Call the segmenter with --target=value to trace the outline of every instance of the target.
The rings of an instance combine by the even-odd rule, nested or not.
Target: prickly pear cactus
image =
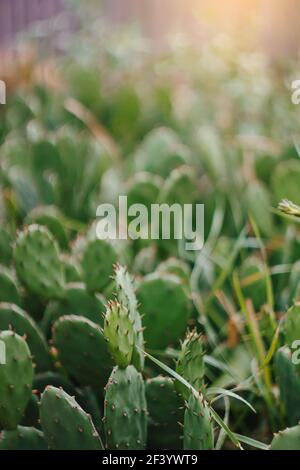
[[[154,175],[150,173],[145,172],[141,172],[136,174],[127,184],[127,188],[126,188],[128,207],[134,204],[143,204],[148,208],[157,201],[158,197],[163,181],[158,175]]]
[[[103,327],[103,315],[105,312],[105,298],[100,294],[93,294],[86,291],[84,284],[80,283],[71,283],[66,286],[65,295],[63,300],[49,302],[44,314],[41,324],[41,328],[46,336],[49,336],[50,329],[54,322],[62,316],[71,315],[78,315],[83,316]]]
[[[134,321],[131,317],[126,307],[117,302],[109,302],[105,316],[104,327],[104,336],[108,343],[108,348],[116,364],[122,368],[126,368],[131,362],[135,340]]]
[[[9,302],[13,303],[17,305],[21,305],[21,297],[20,292],[13,274],[9,269],[3,266],[0,266],[0,300],[4,302]]]
[[[144,348],[144,341],[143,328],[140,314],[138,310],[138,304],[135,291],[134,281],[124,266],[118,265],[115,268],[115,281],[117,289],[117,295],[119,302],[127,308],[131,319],[134,323],[134,329],[135,341],[132,356],[132,363],[136,368],[137,370],[142,371],[144,367],[144,356],[143,352]]]
[[[63,298],[64,294],[65,283],[62,263],[60,259],[58,247],[53,237],[45,227],[34,225],[30,225],[21,232],[17,238],[15,250],[15,263],[18,276],[28,289],[42,298],[49,299]]]
[[[117,262],[118,256],[112,244],[105,240],[97,239],[88,242],[83,253],[82,266],[84,280],[88,291],[93,292],[102,292],[103,290],[109,283],[113,274],[113,265]]]
[[[182,344],[182,347],[177,361],[176,372],[182,377],[198,391],[203,391],[204,381],[204,362],[203,358],[204,354],[203,347],[203,340],[196,330],[188,332],[186,338]],[[177,392],[186,400],[189,398],[190,392],[181,382],[177,381],[175,383]]]
[[[291,351],[287,348],[281,348],[276,352],[274,365],[275,369],[276,381],[280,391],[280,397],[285,407],[285,411],[287,416],[288,424],[291,426],[297,425],[300,420],[300,378],[297,372],[297,367],[292,362]]]
[[[213,427],[209,408],[203,396],[203,395],[192,392],[186,407],[184,418],[184,450],[212,450],[214,446]]]
[[[11,329],[21,336],[25,335],[28,346],[33,357],[33,362],[35,363],[37,371],[47,370],[52,368],[52,363],[46,341],[41,331],[38,326],[30,316],[26,312],[16,305],[8,303],[0,303],[0,331]]]
[[[125,370],[118,367],[114,368],[106,387],[104,415],[104,422],[106,438],[106,445],[109,449],[132,450],[140,450],[145,448],[147,439],[147,409],[144,384],[142,376],[131,364]]]
[[[275,434],[270,446],[270,450],[300,450],[300,425],[290,428],[288,428]]]
[[[12,238],[7,230],[6,230],[2,227],[0,227],[0,263],[4,265],[9,266],[12,260],[13,255],[12,242]]]
[[[59,361],[60,361],[70,376],[82,385],[89,385],[101,392],[107,382],[112,366],[112,362],[102,330],[98,325],[83,317],[70,315],[62,317],[54,324],[53,331],[53,345],[57,348]]]
[[[41,206],[33,209],[27,216],[25,220],[26,224],[35,224],[47,227],[49,231],[57,241],[62,250],[68,248],[68,238],[65,230],[63,224],[63,216],[59,210],[54,206]]]
[[[0,433],[0,450],[47,450],[48,446],[44,438],[43,432],[33,427],[18,426],[17,429],[9,431],[5,430]]]
[[[137,292],[137,297],[141,306],[140,310],[143,317],[143,325],[145,329],[144,335],[148,349],[163,349],[173,344],[177,343],[179,338],[182,337],[186,329],[191,310],[189,297],[180,280],[175,276],[154,274],[146,277],[139,286]]]
[[[191,273],[188,264],[186,263],[182,260],[175,258],[170,258],[165,261],[161,262],[157,267],[156,271],[160,274],[168,274],[175,275],[179,278],[180,278],[183,284],[188,287],[189,285]]]
[[[25,409],[31,395],[31,389],[33,377],[33,368],[30,351],[24,339],[13,332],[9,331],[4,331],[0,333],[0,341],[1,351],[5,353],[5,363],[0,365],[0,425],[5,429],[10,430],[15,429],[20,422]]]
[[[149,415],[148,436],[148,448],[155,450],[159,449],[166,450],[177,449],[181,448],[181,443],[182,429],[179,424],[183,422],[183,415],[184,415],[182,399],[178,395],[174,386],[174,381],[169,377],[157,376],[146,381],[146,396]]]
[[[40,419],[43,432],[50,448],[57,450],[102,450],[103,448],[100,438],[94,426],[90,416],[88,416],[74,399],[61,389],[50,386],[42,394],[40,406]]]

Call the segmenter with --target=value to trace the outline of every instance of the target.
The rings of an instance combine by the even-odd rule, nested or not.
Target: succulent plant
[[[164,275],[154,274],[146,277],[140,284],[137,291],[137,297],[141,306],[140,309],[143,316],[143,325],[145,329],[144,335],[148,349],[163,349],[178,342],[178,340],[185,332],[191,311],[189,298],[179,278],[171,275]]]
[[[192,392],[186,406],[184,418],[184,450],[212,450],[214,446],[214,441],[212,420],[209,407],[202,394]]]
[[[71,315],[62,317],[54,324],[53,331],[53,345],[57,348],[59,360],[70,376],[83,386],[91,386],[101,393],[107,381],[112,365],[112,361],[108,352],[107,344],[104,337],[102,329],[97,325],[84,317]]]
[[[157,376],[146,381],[146,396],[149,415],[148,434],[148,448],[155,450],[159,449],[166,450],[177,449],[181,448],[182,429],[180,425],[183,421],[183,415],[184,415],[182,399],[178,395],[174,386],[174,381],[169,377]]]
[[[63,266],[59,257],[58,247],[55,241],[46,228],[38,225],[31,225],[20,233],[16,242],[15,255],[15,263],[18,276],[29,290],[43,298],[48,299],[58,299],[64,297],[65,282],[63,270]]]
[[[51,449],[62,450],[99,450],[103,449],[101,440],[94,426],[90,416],[86,414],[75,400],[61,389],[50,386],[48,386],[42,395],[40,406],[40,416],[42,429],[48,444]]]
[[[105,240],[97,239],[88,242],[84,250],[82,261],[83,276],[88,292],[102,292],[103,290],[109,283],[113,274],[113,266],[117,261],[118,257],[114,248],[110,242]]]
[[[125,369],[115,367],[108,381],[106,388],[104,407],[104,422],[106,438],[106,445],[108,449],[112,450],[116,449],[121,450],[141,450],[146,447],[147,435],[147,408],[145,394],[145,388],[142,376],[131,364]]]
[[[131,317],[126,307],[116,302],[109,302],[105,316],[104,327],[104,336],[108,343],[108,348],[116,364],[122,368],[126,368],[131,363],[135,339],[134,321]]]
[[[18,426],[15,430],[5,430],[0,433],[0,450],[47,450],[48,446],[44,438],[43,432],[33,427]]]
[[[31,388],[33,377],[33,366],[30,351],[27,344],[23,338],[11,331],[0,332],[0,343],[5,346],[5,363],[0,365],[0,423],[3,428],[9,430],[15,429],[20,422],[31,395]]]
[[[300,425],[290,428],[288,428],[275,434],[270,446],[270,450],[278,450],[276,451],[283,450],[300,450]]]
[[[198,334],[196,330],[194,330],[187,333],[186,337],[182,345],[176,365],[176,372],[182,377],[191,385],[193,386],[195,390],[203,392],[204,382],[204,361],[203,338]],[[175,385],[178,393],[186,400],[188,400],[190,393],[188,389],[180,382],[176,381]]]
[[[0,298],[2,302],[10,302],[21,306],[22,303],[20,291],[17,284],[13,274],[9,269],[3,266],[0,266]]]
[[[0,331],[11,329],[19,335],[25,337],[31,353],[33,357],[32,359],[36,366],[36,371],[45,371],[52,368],[52,363],[47,343],[39,327],[34,321],[26,312],[16,305],[8,303],[0,303]]]

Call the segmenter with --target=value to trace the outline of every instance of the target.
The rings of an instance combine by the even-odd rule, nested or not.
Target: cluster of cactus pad
[[[17,236],[13,254],[1,269],[0,342],[6,358],[0,366],[0,449],[80,449],[103,450],[175,449],[200,450],[214,449],[218,430],[207,390],[205,360],[205,337],[194,326],[189,289],[189,267],[184,262],[171,258],[157,265],[155,272],[134,278],[123,265],[115,264],[114,248],[107,249],[89,237],[70,246],[71,254],[62,256],[59,244],[48,225],[28,225]],[[291,362],[291,346],[300,333],[299,307],[296,303],[287,313],[285,321],[286,347],[277,351],[275,359],[276,378],[291,427],[275,435],[269,449],[300,448],[299,404],[300,388],[299,368]],[[145,353],[154,349],[167,351],[169,347],[179,347],[173,374],[164,377],[151,362],[145,364]],[[76,270],[68,270],[70,255]],[[32,312],[27,311],[29,302],[36,306]],[[95,281],[88,280],[89,269],[93,274]],[[56,227],[51,212],[51,227]],[[44,220],[39,209],[39,222]]]

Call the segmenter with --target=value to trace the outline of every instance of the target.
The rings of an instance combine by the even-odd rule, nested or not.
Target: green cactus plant
[[[132,363],[138,371],[142,371],[144,367],[144,356],[143,352],[144,348],[144,339],[142,322],[140,314],[138,310],[138,304],[135,289],[134,281],[133,279],[124,266],[118,265],[115,268],[115,280],[117,291],[117,297],[120,304],[126,307],[129,313],[130,317],[134,324],[134,333],[135,339],[132,356]]]
[[[84,251],[82,261],[83,277],[88,291],[93,292],[102,292],[103,290],[109,283],[113,274],[113,265],[117,262],[118,256],[113,246],[109,241],[99,239],[88,241]]]
[[[0,433],[0,450],[47,450],[48,446],[44,438],[43,432],[33,427],[18,426],[15,430],[5,430]]]
[[[147,439],[147,409],[144,384],[142,376],[131,364],[125,370],[118,367],[114,368],[106,387],[104,414],[104,422],[106,438],[106,445],[109,449],[130,450],[141,450],[145,448]]]
[[[34,321],[26,312],[16,305],[8,303],[0,303],[0,331],[11,329],[21,336],[25,336],[28,345],[38,372],[47,370],[52,368],[52,364],[47,343],[39,327]]]
[[[0,300],[3,302],[10,302],[21,306],[22,303],[20,291],[13,274],[9,269],[3,266],[0,266]]]
[[[31,388],[33,377],[33,368],[30,351],[27,344],[24,339],[15,333],[10,331],[4,331],[0,333],[0,344],[4,345],[5,359],[4,364],[0,363],[0,424],[4,429],[11,430],[15,428],[20,423],[21,419],[31,395]]]
[[[179,278],[171,275],[160,275],[156,273],[145,277],[140,284],[137,291],[137,297],[141,306],[140,310],[143,317],[143,326],[146,328],[144,334],[147,346],[151,349],[163,349],[168,346],[177,343],[179,339],[185,332],[191,311],[190,300]]]
[[[159,449],[166,450],[179,449],[181,446],[181,441],[182,429],[179,423],[182,423],[184,414],[182,400],[175,391],[174,382],[170,377],[157,376],[146,381],[146,397],[149,414],[148,435],[148,448],[155,450]]]
[[[184,418],[184,450],[212,450],[214,446],[214,441],[212,420],[209,407],[202,394],[192,392],[186,406]]]
[[[281,348],[276,352],[274,365],[275,369],[276,380],[280,391],[280,397],[285,407],[288,423],[291,426],[295,426],[300,420],[300,378],[297,370],[297,366],[292,363],[291,352],[286,346],[285,348]]]
[[[44,227],[36,225],[31,225],[19,233],[16,243],[15,252],[15,263],[18,276],[29,290],[43,298],[48,299],[58,299],[63,297],[65,292],[65,282],[63,270],[63,266],[59,257],[59,252],[57,244],[48,230]]]
[[[83,316],[103,327],[103,315],[105,311],[105,298],[100,294],[93,294],[86,291],[84,284],[80,283],[71,283],[66,286],[65,294],[63,300],[49,302],[45,311],[41,323],[41,327],[45,335],[49,336],[52,324],[62,316],[71,315],[76,315]]]
[[[49,385],[42,394],[40,406],[40,419],[43,432],[50,448],[57,450],[103,450],[101,440],[89,415],[84,412],[75,399],[62,390]]]
[[[295,451],[296,450],[300,450],[300,425],[290,428],[288,428],[275,434],[270,446],[270,450],[291,450]]]
[[[12,246],[13,242],[12,238],[9,233],[4,227],[0,227],[0,264],[2,264],[8,266],[11,264],[13,256],[13,250]]]
[[[176,366],[176,372],[190,384],[193,386],[196,391],[201,391],[203,394],[204,380],[204,361],[203,338],[198,334],[196,330],[194,330],[187,333],[186,337],[182,345]],[[189,398],[190,392],[181,382],[177,381],[175,383],[177,392],[186,400]]]
[[[25,223],[29,225],[32,224],[36,224],[41,226],[45,226],[57,241],[61,249],[67,249],[68,245],[68,238],[64,226],[62,222],[63,216],[59,210],[54,206],[41,206],[35,208],[27,215],[25,219]]]
[[[103,335],[102,329],[97,325],[84,317],[71,315],[62,317],[54,324],[53,331],[53,345],[57,348],[59,360],[67,371],[70,377],[74,379],[82,385],[93,386],[100,394],[106,383],[112,367],[112,361],[108,352],[107,344]]]
[[[126,307],[116,302],[109,302],[106,313],[104,323],[104,336],[108,343],[108,348],[116,364],[122,368],[126,368],[131,362],[135,340],[134,321],[130,316]]]

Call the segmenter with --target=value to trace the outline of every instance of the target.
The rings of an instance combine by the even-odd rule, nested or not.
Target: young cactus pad
[[[213,431],[212,419],[211,417],[209,408],[203,396],[199,394],[191,393],[188,403],[187,402],[184,418],[184,450],[212,450],[214,446]]]
[[[131,362],[135,338],[134,323],[133,319],[130,316],[126,307],[116,302],[110,302],[107,307],[107,309],[104,324],[104,335],[108,343],[108,348],[116,364],[122,368],[126,368]]]
[[[204,354],[202,340],[201,336],[194,330],[187,333],[186,339],[184,340],[178,359],[176,367],[176,372],[195,388],[195,390],[199,391],[203,388],[204,382],[204,362],[203,358]],[[190,391],[178,381],[175,382],[177,392],[187,400],[189,399]]]

